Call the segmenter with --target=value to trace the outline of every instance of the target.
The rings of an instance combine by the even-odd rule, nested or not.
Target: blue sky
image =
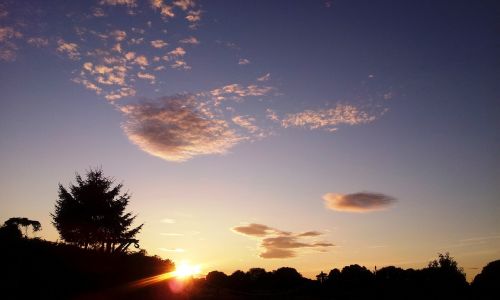
[[[190,259],[227,272],[259,265],[270,269],[288,264],[311,276],[323,269],[352,263],[422,267],[440,251],[450,251],[470,275],[499,255],[500,165],[498,62],[495,27],[498,5],[493,1],[177,1],[105,0],[95,1],[4,1],[0,7],[0,164],[0,217],[25,216],[42,221],[42,236],[55,241],[58,237],[49,217],[57,196],[57,183],[69,184],[75,175],[97,165],[132,191],[131,207],[146,224],[140,238],[148,252],[176,259]]]

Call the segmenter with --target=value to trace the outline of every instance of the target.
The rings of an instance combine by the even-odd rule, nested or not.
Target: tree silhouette
[[[33,220],[23,217],[13,217],[4,222],[4,226],[11,227],[17,227],[19,230],[19,226],[24,227],[25,233],[25,237],[28,237],[28,229],[31,225],[33,232],[36,232],[40,230],[41,230],[41,225],[39,221]]]
[[[317,281],[321,284],[325,283],[328,278],[327,274],[322,271],[317,275],[316,274]]]
[[[438,253],[438,259],[430,261],[427,268],[425,268],[421,271],[424,279],[423,286],[429,293],[439,297],[446,295],[456,297],[460,297],[465,293],[468,286],[465,274],[462,268],[460,268],[454,258],[447,253],[444,254]]]
[[[496,299],[500,293],[500,287],[498,283],[500,282],[500,260],[496,260],[489,263],[485,266],[479,274],[475,277],[472,283],[472,288],[473,288],[478,299]]]
[[[84,180],[80,175],[76,173],[76,185],[71,184],[68,190],[59,183],[59,198],[56,202],[55,211],[51,216],[54,225],[65,242],[87,249],[98,249],[108,253],[125,252],[132,243],[138,248],[138,240],[134,238],[141,229],[143,224],[134,228],[130,227],[135,218],[131,213],[125,213],[125,209],[131,196],[127,193],[121,194],[122,184],[113,185],[115,180],[104,176],[101,169],[89,169]]]

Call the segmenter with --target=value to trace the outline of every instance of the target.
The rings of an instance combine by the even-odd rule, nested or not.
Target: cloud
[[[236,116],[232,118],[233,123],[234,123],[237,125],[246,129],[252,133],[259,131],[258,125],[257,127],[255,124],[255,118],[247,116]]]
[[[23,37],[22,33],[18,31],[14,28],[9,26],[0,27],[0,60],[9,61],[14,61],[16,58],[16,53],[19,47],[15,44],[15,40]]]
[[[47,38],[39,37],[32,37],[27,39],[27,43],[35,47],[40,48],[48,46],[49,42]]]
[[[189,26],[191,29],[195,29],[198,25],[198,23],[201,19],[202,10],[195,10],[197,11],[191,10],[190,10],[185,18],[186,18],[187,21],[191,23]]]
[[[280,122],[280,118],[279,117],[275,111],[269,108],[267,109],[266,110],[266,117],[270,120],[274,122]]]
[[[184,236],[184,234],[180,233],[160,233],[160,235],[164,236],[175,237]]]
[[[102,5],[109,5],[113,6],[120,5],[127,5],[125,6],[133,7],[137,6],[136,0],[101,0],[100,3]]]
[[[271,75],[272,74],[268,73],[262,76],[257,78],[257,81],[261,81],[261,82],[270,80]]]
[[[336,108],[317,110],[305,110],[305,111],[293,114],[287,114],[286,117],[281,120],[282,126],[286,128],[291,127],[305,127],[311,129],[325,129],[330,131],[334,131],[336,130],[335,126],[342,125],[356,125],[369,123],[376,120],[376,116],[364,111],[353,105],[347,104],[337,104]]]
[[[183,60],[177,60],[170,66],[175,69],[180,69],[189,70],[192,68]]]
[[[179,248],[159,248],[159,250],[167,252],[175,252],[180,253],[185,252],[185,249]]]
[[[172,4],[180,8],[185,11],[186,10],[195,6],[196,4],[194,0],[175,0]]]
[[[147,57],[143,55],[141,55],[136,57],[135,56],[134,62],[138,64],[140,66],[145,67],[149,65]]]
[[[163,5],[161,8],[161,14],[165,17],[171,17],[171,18],[175,16],[175,15],[172,10],[172,7],[167,5]]]
[[[266,95],[273,91],[273,87],[266,86],[252,85],[245,86],[238,84],[232,84],[211,90],[210,93],[216,100],[216,106],[223,100],[230,99],[236,100],[240,100],[245,97],[253,96],[253,97]]]
[[[232,228],[233,231],[246,235],[261,237],[272,234],[284,234],[284,232],[278,230],[262,224],[250,223],[252,224],[241,226],[239,226]]]
[[[165,4],[163,0],[151,0],[151,6],[155,9],[161,10],[160,11],[161,15],[165,18],[172,18],[176,15],[173,12],[173,7],[169,5]]]
[[[101,8],[92,8],[92,15],[95,17],[105,17],[106,15],[103,9]]]
[[[296,233],[283,231],[261,224],[252,223],[247,225],[234,227],[231,230],[237,233],[261,239],[260,244],[261,250],[260,257],[265,259],[276,258],[287,258],[296,257],[301,249],[312,249],[320,251],[324,251],[326,248],[334,246],[331,242],[323,242],[311,241],[310,238],[322,235],[322,233],[315,231],[310,231],[302,233]]]
[[[119,42],[125,40],[127,33],[125,31],[121,30],[115,30],[110,33],[110,34],[115,40],[115,41]]]
[[[243,139],[231,128],[225,120],[215,116],[205,107],[204,103],[198,102],[194,95],[176,95],[170,97],[166,97],[153,101],[121,106],[120,109],[126,118],[126,122],[121,126],[129,139],[147,153],[171,161],[181,162],[200,155],[217,154],[224,154]]]
[[[86,79],[80,78],[75,78],[71,80],[73,81],[73,82],[81,84],[86,88],[90,90],[93,90],[96,94],[100,95],[102,92],[102,88],[99,87],[94,83]]]
[[[385,209],[396,201],[396,199],[390,196],[384,194],[378,193],[362,192],[360,193],[346,194],[328,193],[323,196],[325,203],[326,208],[333,210],[347,212],[352,212],[361,213],[381,210]]]
[[[165,46],[169,45],[164,41],[160,39],[156,39],[158,40],[154,40],[150,42],[152,46],[152,47],[160,49],[159,48],[167,47]]]
[[[198,39],[195,37],[192,36],[188,37],[179,41],[180,43],[185,44],[189,44],[196,45],[200,43]]]
[[[240,60],[239,58],[238,64],[241,65],[245,65],[250,64],[250,60],[249,60],[245,58],[241,58]]]
[[[312,237],[314,236],[318,236],[322,234],[323,233],[321,233],[317,231],[309,231],[301,233],[298,236],[304,237],[308,236]]]
[[[177,222],[173,219],[169,218],[165,218],[161,220],[162,223],[173,224]]]
[[[137,91],[133,88],[127,87],[122,87],[118,89],[110,92],[104,97],[107,99],[107,100],[112,102],[114,101],[122,98],[125,97],[135,96],[136,92]]]
[[[137,74],[138,78],[144,79],[146,80],[150,80],[151,83],[154,83],[156,78],[155,75],[148,73],[142,72],[138,72]]]
[[[177,47],[177,48],[169,52],[168,55],[170,57],[180,57],[185,55],[186,53],[186,51],[181,47]]]
[[[59,39],[57,43],[58,43],[57,51],[65,54],[72,60],[79,60],[80,58],[80,54],[78,50],[78,45],[75,43],[70,43],[66,42],[62,39]]]

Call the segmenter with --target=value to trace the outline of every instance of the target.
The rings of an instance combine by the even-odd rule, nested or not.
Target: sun
[[[184,261],[177,266],[176,267],[175,271],[173,272],[175,277],[181,278],[185,278],[193,276],[201,273],[201,266],[199,265],[191,265]]]

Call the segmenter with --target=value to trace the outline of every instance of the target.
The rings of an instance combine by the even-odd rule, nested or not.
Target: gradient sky
[[[77,173],[99,166],[133,194],[129,208],[138,214],[137,223],[146,223],[138,239],[149,254],[201,264],[204,270],[234,271],[259,266],[271,270],[281,266],[295,267],[306,277],[356,262],[371,268],[389,265],[422,268],[440,252],[449,251],[464,268],[469,280],[488,262],[500,258],[500,111],[498,27],[499,4],[495,1],[200,1],[188,0],[8,1],[0,3],[0,220],[20,215],[42,222],[41,237],[56,241],[59,236],[50,222],[59,183],[68,186]]]

